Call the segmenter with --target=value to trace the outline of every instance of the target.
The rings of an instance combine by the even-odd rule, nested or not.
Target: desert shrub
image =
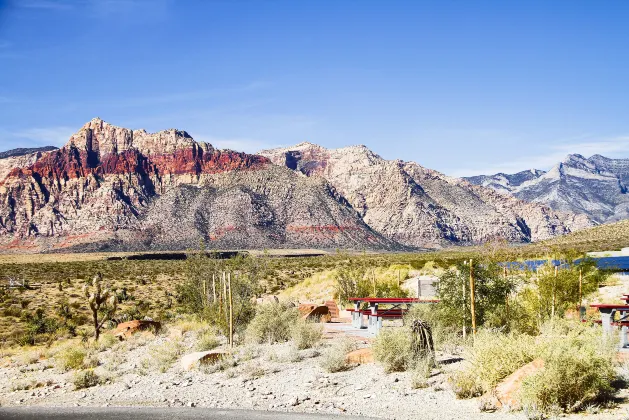
[[[56,319],[45,316],[43,309],[39,308],[37,310],[31,313],[23,314],[23,320],[25,323],[24,333],[20,343],[34,345],[42,335],[46,339],[52,334],[53,334],[58,330],[59,326]]]
[[[87,369],[75,373],[72,379],[72,382],[74,385],[75,390],[83,389],[93,387],[99,385],[101,382],[101,378],[91,369]]]
[[[351,367],[347,359],[347,354],[356,349],[356,342],[349,338],[345,338],[336,342],[323,352],[320,362],[321,367],[328,372],[333,373],[349,370]]]
[[[373,343],[373,351],[374,359],[382,364],[386,373],[405,371],[413,362],[413,356],[411,348],[411,331],[407,328],[387,328],[380,331]]]
[[[218,332],[226,336],[229,332],[229,322],[228,311],[226,303],[228,297],[222,296],[224,289],[222,283],[223,275],[230,275],[231,281],[233,306],[234,328],[237,334],[243,332],[255,314],[255,299],[262,291],[260,281],[265,275],[267,268],[267,259],[247,256],[240,256],[228,260],[224,260],[203,251],[189,254],[185,264],[185,272],[186,280],[176,287],[176,299],[179,304],[179,310],[189,314],[194,314],[217,328]]]
[[[161,373],[165,373],[179,357],[183,354],[184,348],[183,344],[181,340],[170,340],[160,345],[156,345],[151,347],[148,352],[148,357],[147,362],[144,362],[144,367],[148,369],[152,367],[157,368]]]
[[[541,337],[540,356],[544,361],[544,368],[535,374],[524,379],[520,396],[523,406],[536,409],[546,414],[558,408],[567,413],[583,409],[587,404],[602,401],[612,397],[614,390],[611,385],[617,375],[613,363],[614,351],[612,340],[602,340],[599,329],[573,324],[567,332],[564,325],[544,331]]]
[[[69,345],[59,351],[55,355],[55,360],[58,368],[64,371],[79,369],[83,368],[88,355],[87,351],[81,346],[73,345]]]
[[[416,389],[422,389],[428,387],[428,380],[431,376],[432,368],[434,365],[433,359],[425,357],[414,362],[411,374],[411,388]]]
[[[318,323],[309,322],[305,320],[298,319],[291,329],[291,337],[297,349],[302,350],[308,349],[317,345],[321,340],[323,336],[323,328],[322,324]]]
[[[100,341],[92,343],[94,349],[100,352],[104,351],[110,348],[120,341],[113,334],[109,333],[105,333],[100,336]]]
[[[521,367],[535,359],[537,351],[534,337],[523,334],[511,333],[507,334],[492,330],[480,330],[472,344],[467,350],[467,358],[471,364],[470,369],[476,375],[479,386],[484,392],[489,392],[502,380]]]
[[[452,389],[457,398],[464,399],[473,398],[482,395],[483,391],[482,387],[479,382],[478,377],[475,373],[470,370],[463,370],[459,371],[455,371],[449,378],[449,382],[451,383]]]
[[[291,330],[295,324],[299,321],[300,314],[297,308],[278,303],[271,303],[258,306],[256,314],[246,330],[246,336],[248,340],[257,343],[262,343],[266,342],[272,344],[289,340],[291,336]]]
[[[196,347],[197,351],[208,351],[220,346],[220,340],[212,333],[208,331],[205,331],[198,336]]]

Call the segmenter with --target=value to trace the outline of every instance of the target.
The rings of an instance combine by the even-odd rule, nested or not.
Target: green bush
[[[614,350],[612,340],[603,340],[599,329],[574,325],[567,333],[562,326],[543,333],[540,356],[544,361],[544,368],[535,374],[528,377],[523,381],[520,397],[523,407],[534,408],[546,414],[558,408],[566,412],[582,410],[587,404],[602,401],[610,398],[614,392],[611,384],[617,378],[613,362]]]
[[[72,345],[64,348],[57,352],[55,356],[56,363],[58,368],[64,371],[79,369],[81,369],[85,367],[86,362],[90,362],[87,351],[82,346]]]
[[[373,351],[374,359],[382,364],[386,373],[404,371],[414,364],[412,349],[411,332],[409,328],[387,328],[380,331],[373,343]]]
[[[196,346],[197,351],[208,351],[220,346],[220,342],[218,338],[212,333],[208,331],[204,331],[198,336],[198,340]]]
[[[323,353],[320,362],[321,367],[328,372],[333,373],[349,370],[351,367],[347,359],[347,354],[356,349],[356,342],[349,338],[345,338],[336,342]]]
[[[323,336],[323,326],[319,323],[308,322],[308,321],[299,319],[292,327],[291,332],[291,337],[294,342],[297,349],[302,350],[311,348],[317,345],[321,340]]]
[[[537,349],[534,337],[523,334],[510,333],[506,334],[493,330],[480,330],[476,336],[466,358],[471,362],[471,369],[476,375],[480,388],[485,392],[490,392],[502,380],[518,369],[536,358]]]
[[[90,369],[76,372],[72,379],[75,389],[76,390],[88,388],[96,386],[101,383],[101,379],[93,370]]]
[[[291,331],[295,324],[299,321],[300,315],[297,308],[278,303],[271,303],[258,306],[255,316],[249,325],[246,331],[246,336],[249,341],[260,344],[265,342],[271,344],[288,341],[291,337]]]

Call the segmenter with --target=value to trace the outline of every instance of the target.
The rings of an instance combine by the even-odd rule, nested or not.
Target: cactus
[[[111,319],[117,309],[118,301],[116,295],[107,285],[103,285],[103,278],[100,272],[92,280],[91,284],[85,284],[82,291],[87,299],[92,314],[95,331],[94,334],[95,341],[98,341],[102,327],[107,321]]]

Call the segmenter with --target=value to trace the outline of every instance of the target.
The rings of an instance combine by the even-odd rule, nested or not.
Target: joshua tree
[[[100,331],[105,323],[112,317],[116,310],[118,302],[115,293],[113,293],[109,287],[103,285],[102,273],[98,273],[93,279],[90,285],[86,284],[83,288],[84,295],[88,299],[88,303],[92,313],[95,332],[95,341],[98,341],[100,335]]]

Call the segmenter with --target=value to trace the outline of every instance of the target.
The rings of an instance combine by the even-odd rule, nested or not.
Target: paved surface
[[[111,420],[127,419],[148,420],[176,419],[243,420],[271,420],[275,419],[298,420],[319,420],[338,416],[295,413],[288,413],[257,411],[212,409],[202,408],[116,408],[112,407],[96,408],[71,408],[49,407],[30,407],[28,408],[0,408],[0,419],[31,420],[42,420],[47,419],[58,420],[62,419],[79,420]],[[341,419],[368,419],[365,417],[356,417],[342,416]]]

